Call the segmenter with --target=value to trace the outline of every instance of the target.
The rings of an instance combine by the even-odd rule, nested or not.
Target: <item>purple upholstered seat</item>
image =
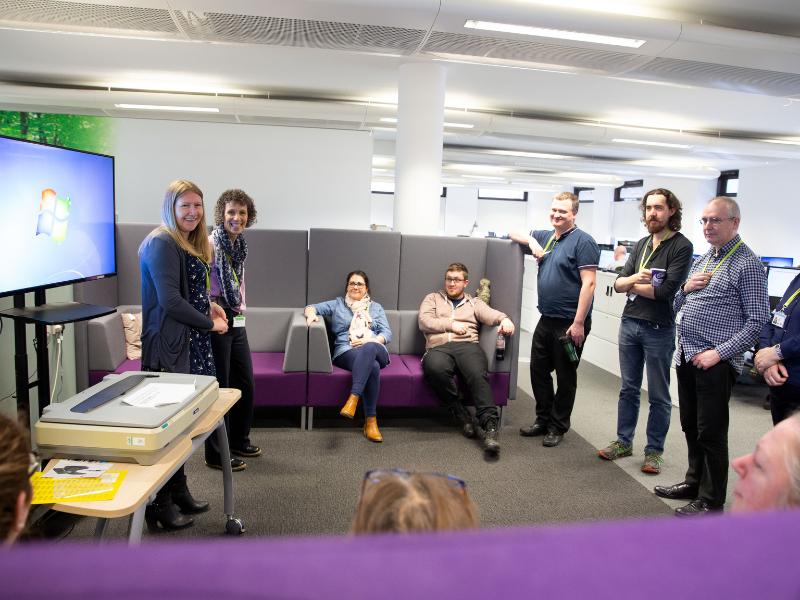
[[[39,600],[101,598],[139,600],[155,595],[173,600],[278,598],[406,600],[413,597],[461,600],[496,598],[587,598],[598,600],[625,598],[736,598],[795,599],[800,597],[800,581],[797,576],[797,533],[800,529],[800,511],[717,516],[688,520],[665,518],[623,522],[497,529],[468,532],[350,537],[264,539],[249,533],[241,539],[155,540],[133,548],[120,543],[99,544],[46,542],[23,544],[1,551],[0,576],[3,598]],[[634,568],[645,560],[658,567],[657,572]],[[613,547],[615,560],[598,560]],[[343,569],[341,565],[357,565],[357,569]]]
[[[306,372],[283,372],[284,353],[260,352],[253,352],[252,357],[255,386],[254,405],[259,406],[304,406],[306,397]]]
[[[137,371],[141,370],[141,361],[138,359],[126,359],[112,372],[114,373],[119,374],[131,371]],[[92,386],[98,383],[108,374],[113,373],[109,371],[91,370],[88,373],[89,386]]]
[[[420,356],[408,354],[399,355],[411,375],[411,394],[409,406],[441,406],[441,402],[425,380]],[[510,374],[506,372],[489,372],[489,382],[496,406],[506,406],[508,397]],[[472,404],[468,393],[461,382],[456,381],[462,391],[467,404]]]
[[[349,393],[352,379],[349,371],[333,366],[332,373],[309,372],[308,377],[308,405],[314,407],[339,406],[345,401]],[[410,405],[410,393],[412,385],[412,377],[401,358],[397,355],[390,355],[390,363],[381,372],[379,406],[394,406],[405,407]]]

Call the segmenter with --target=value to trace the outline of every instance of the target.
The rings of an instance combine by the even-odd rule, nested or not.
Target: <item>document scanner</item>
[[[109,375],[101,382],[63,402],[45,406],[43,417],[35,424],[35,435],[39,453],[42,458],[61,457],[138,463],[142,465],[152,465],[168,452],[175,439],[189,429],[218,398],[219,386],[215,377],[172,373],[127,372],[120,375]],[[194,393],[180,403],[154,407],[136,407],[124,403],[125,395],[134,393],[150,383],[192,384],[195,389]]]

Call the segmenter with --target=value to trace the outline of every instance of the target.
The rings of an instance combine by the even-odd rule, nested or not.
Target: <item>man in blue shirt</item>
[[[538,307],[541,316],[533,335],[530,368],[532,389],[536,404],[536,419],[534,425],[520,429],[520,434],[527,437],[544,436],[543,445],[547,447],[557,446],[570,426],[570,419],[577,387],[577,369],[584,342],[591,329],[590,316],[600,251],[594,239],[575,225],[579,204],[577,196],[568,192],[562,192],[554,197],[549,218],[554,229],[532,231],[530,236],[514,233],[509,237],[524,246],[536,257],[539,263],[537,283]],[[551,372],[556,371],[558,387],[555,392]]]
[[[800,409],[800,311],[795,318],[794,312],[800,301],[800,273],[791,283],[778,303],[770,321],[765,324],[761,331],[759,341],[759,350],[755,357],[755,365],[770,387],[770,405],[774,425]]]
[[[769,306],[765,273],[759,259],[739,237],[740,210],[734,199],[726,197],[715,197],[703,209],[701,221],[705,238],[711,245],[708,251],[694,262],[689,277],[676,293],[674,307],[677,313],[678,341],[675,357],[681,425],[687,442],[689,467],[683,482],[670,486],[655,486],[654,491],[659,497],[692,500],[688,504],[675,510],[678,516],[693,516],[721,510],[725,501],[728,475],[728,449],[729,401],[733,384],[743,365],[743,353],[752,347],[769,316]]]

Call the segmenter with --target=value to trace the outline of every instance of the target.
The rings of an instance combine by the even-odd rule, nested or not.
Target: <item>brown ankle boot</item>
[[[350,419],[354,418],[357,406],[360,399],[358,395],[350,394],[345,404],[340,411],[341,415]]]
[[[383,441],[383,438],[378,428],[377,419],[375,416],[368,416],[365,423],[364,428],[364,434],[367,439],[373,442],[379,443]]]

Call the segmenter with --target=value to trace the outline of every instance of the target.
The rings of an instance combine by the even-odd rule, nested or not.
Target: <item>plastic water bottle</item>
[[[499,333],[496,342],[496,346],[495,353],[497,361],[503,361],[505,354],[505,337],[503,333]]]

